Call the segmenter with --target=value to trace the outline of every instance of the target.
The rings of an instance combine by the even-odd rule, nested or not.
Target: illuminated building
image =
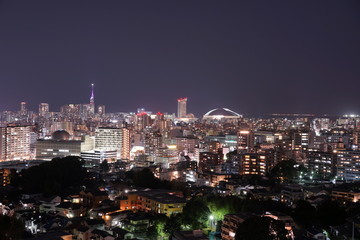
[[[157,112],[154,122],[154,125],[157,131],[158,129],[161,133],[162,132],[167,129],[168,125],[169,125],[167,120],[165,120],[164,114],[160,112]]]
[[[240,213],[238,214],[226,214],[224,217],[224,218],[221,229],[221,238],[224,240],[235,240],[235,237],[237,230],[241,223],[242,223],[253,215],[245,213]]]
[[[123,220],[121,222],[123,230],[125,230],[127,236],[130,232],[130,236],[144,235],[150,225],[150,221],[149,218],[143,215],[134,213],[132,214],[127,214],[127,217]],[[133,239],[140,239],[138,238],[130,238]],[[119,238],[122,239],[128,239],[126,238]]]
[[[60,109],[61,115],[70,117],[75,118],[86,118],[90,116],[88,115],[92,115],[92,107],[94,107],[94,105],[90,104],[68,104],[60,107]]]
[[[176,140],[176,147],[179,153],[184,151],[192,153],[194,152],[195,148],[198,144],[199,143],[199,139],[194,137],[177,137]]]
[[[209,151],[212,152],[216,153],[220,151],[218,150],[222,147],[220,142],[218,141],[212,141],[208,144],[209,146]]]
[[[242,117],[243,116],[227,108],[218,108],[216,109],[210,110],[210,111],[206,113],[203,117],[204,120],[236,120]]]
[[[137,113],[135,116],[135,129],[139,131],[142,131],[145,127],[150,125],[150,120],[151,120],[149,115],[145,112],[140,112],[142,113]]]
[[[199,158],[199,171],[201,172],[214,171],[217,166],[221,166],[220,165],[222,162],[222,155],[218,153],[210,152],[201,152]]]
[[[113,162],[117,160],[117,151],[115,150],[90,150],[92,151],[87,151],[81,152],[81,158],[85,160],[86,164],[92,166],[96,165],[100,165],[104,160],[107,160],[107,162]]]
[[[31,127],[29,126],[9,126],[5,127],[1,127],[0,130],[0,160],[29,160],[31,157],[30,141],[30,137]]]
[[[228,179],[232,177],[231,174],[222,173],[210,172],[206,172],[199,175],[197,183],[200,183],[200,185],[205,185],[213,187],[219,186],[219,183],[222,182],[226,182],[227,180]]]
[[[356,203],[357,202],[360,200],[360,192],[355,192],[351,190],[347,190],[341,189],[343,190],[335,189],[334,189],[331,194],[331,197],[336,200],[348,201]]]
[[[120,153],[122,137],[122,133],[120,128],[110,128],[100,127],[95,130],[95,149],[98,150],[116,150]]]
[[[178,99],[178,110],[177,117],[180,118],[185,118],[187,114],[187,98],[182,98]]]
[[[285,202],[286,203],[290,206],[294,204],[296,202],[300,200],[304,200],[304,188],[298,185],[286,185],[288,186],[284,186],[281,191],[281,201]]]
[[[145,190],[143,191],[139,191],[129,192],[125,199],[120,200],[120,210],[124,211],[127,210],[137,211],[154,212],[158,214],[164,214],[168,216],[182,212],[184,206],[186,201],[183,197],[181,192],[161,190]]]
[[[254,145],[254,135],[252,131],[246,130],[240,130],[237,135],[237,149],[238,153],[250,152],[253,149]]]
[[[22,115],[26,115],[27,111],[27,103],[25,102],[21,102],[20,105],[20,114]]]
[[[229,147],[231,152],[237,148],[237,135],[228,134],[226,135],[225,136],[225,145]]]
[[[47,103],[40,103],[39,106],[39,116],[43,117],[47,117],[47,116],[49,112],[49,104]]]
[[[0,186],[6,186],[10,184],[10,170],[8,169],[0,169]]]
[[[155,156],[157,149],[161,148],[163,144],[162,139],[162,135],[158,132],[147,132],[145,135],[144,144],[145,154],[151,156]]]
[[[36,160],[45,160],[49,161],[57,157],[76,156],[80,156],[81,152],[92,150],[94,145],[94,139],[88,136],[83,137],[83,140],[70,140],[70,134],[63,130],[61,131],[57,131],[53,133],[52,139],[39,139],[36,143]]]
[[[73,124],[73,122],[69,121],[64,121],[60,122],[53,122],[51,125],[50,130],[52,133],[57,131],[61,131],[63,130],[67,132],[71,135],[74,135]]]
[[[97,108],[97,114],[101,116],[105,115],[105,105],[98,105]]]
[[[106,191],[101,191],[97,189],[93,190],[89,189],[91,190],[86,190],[82,191],[79,193],[80,197],[82,200],[83,205],[88,208],[94,208],[98,207],[101,203],[103,201],[108,199],[108,193],[107,195]]]
[[[297,132],[293,134],[292,146],[293,150],[294,150],[301,151],[299,150],[305,151],[308,149],[310,141],[310,136],[308,132]]]
[[[91,90],[90,105],[90,109],[89,109],[91,114],[94,114],[95,112],[95,106],[94,91],[94,85],[92,82],[91,87],[92,89]]]
[[[309,171],[318,174],[324,178],[332,177],[336,175],[336,155],[333,153],[325,152],[311,151],[307,151],[308,167]]]
[[[267,170],[266,161],[266,156],[265,154],[257,153],[243,153],[245,154],[241,154],[241,161],[240,174],[242,175],[246,175],[250,174],[250,175],[254,174],[255,175],[265,175],[265,174]]]
[[[121,152],[121,159],[124,160],[130,160],[130,152],[131,148],[130,137],[130,130],[126,128],[122,128],[122,135]]]
[[[340,179],[347,181],[345,182],[350,182],[359,181],[360,179],[360,151],[337,150],[333,152],[335,152],[337,156],[337,178]]]
[[[100,127],[95,130],[95,150],[100,150],[100,151],[104,150],[107,151],[116,150],[118,153],[118,158],[125,159],[130,159],[130,133],[128,129],[124,128],[118,128]]]
[[[279,221],[283,222],[285,226],[285,229],[292,232],[293,229],[296,228],[296,225],[292,217],[286,214],[276,211],[270,211],[272,212],[267,212],[261,217],[269,217]]]

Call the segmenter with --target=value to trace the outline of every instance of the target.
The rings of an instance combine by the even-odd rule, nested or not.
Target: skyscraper
[[[21,102],[20,105],[20,112],[23,116],[24,115],[27,113],[27,103],[25,102]]]
[[[39,116],[44,117],[49,113],[49,104],[47,103],[40,103],[39,106]]]
[[[0,160],[29,160],[31,156],[30,145],[30,136],[31,126],[8,126],[0,128]]]
[[[105,113],[105,105],[98,105],[97,108],[97,114],[101,116],[103,116]]]
[[[249,152],[253,149],[254,145],[254,134],[252,131],[248,130],[240,130],[237,135],[237,150],[238,154]]]
[[[92,82],[91,87],[92,89],[91,90],[90,105],[90,111],[93,115],[95,112],[95,106],[94,91],[94,85]]]
[[[130,158],[130,133],[129,129],[125,128],[122,128],[122,135],[121,152],[121,159],[125,160],[129,160]]]
[[[182,118],[186,117],[187,113],[187,98],[181,98],[179,99],[178,100],[178,115],[177,113],[178,118]]]
[[[124,128],[115,128],[105,127],[101,127],[96,129],[95,134],[95,150],[109,151],[116,150],[118,154],[116,155],[120,159],[129,159],[130,157],[130,133],[128,129]]]

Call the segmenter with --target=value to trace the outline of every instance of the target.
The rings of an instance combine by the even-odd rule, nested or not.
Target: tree
[[[165,224],[165,232],[169,234],[170,236],[173,232],[177,231],[179,231],[181,230],[182,220],[182,215],[180,214],[172,214],[167,220]]]
[[[163,214],[157,214],[152,217],[154,217],[152,221],[152,226],[148,228],[146,234],[149,239],[158,239],[158,237],[161,237],[161,239],[167,238],[168,234],[165,230],[165,227],[166,223],[168,220],[167,216]]]
[[[126,177],[132,180],[134,185],[138,187],[157,188],[161,187],[161,180],[155,177],[151,170],[147,168],[145,168],[139,171],[133,171],[133,170],[126,173]]]
[[[290,182],[296,178],[299,177],[300,172],[304,172],[306,170],[302,165],[298,165],[296,161],[292,159],[288,160],[285,160],[281,161],[275,165],[275,167],[271,170],[270,175],[271,177],[279,180],[283,182]]]
[[[294,220],[300,225],[304,227],[307,227],[312,226],[316,224],[318,219],[317,218],[317,212],[315,207],[314,207],[308,202],[304,200],[300,200],[296,203],[296,207],[294,211]]]
[[[14,240],[21,239],[22,234],[24,230],[24,226],[21,221],[15,218],[16,217],[11,217],[4,215],[0,215],[0,240]]]
[[[267,217],[251,217],[243,222],[238,228],[235,237],[236,240],[287,240],[292,238],[289,231],[285,229],[285,226],[283,222]]]
[[[340,225],[344,223],[346,218],[346,213],[344,209],[340,206],[338,202],[329,200],[322,203],[318,208],[318,214],[320,221],[325,227],[333,225]]]
[[[100,165],[100,167],[101,171],[105,172],[105,173],[109,171],[110,168],[108,163],[106,159],[104,160],[103,161]]]
[[[80,158],[72,156],[61,158],[55,158],[51,160],[53,161],[43,163],[37,166],[34,166],[24,170],[21,172],[20,181],[20,185],[25,193],[42,193],[46,195],[65,195],[70,194],[74,192],[78,192],[79,188],[85,177],[86,171],[83,167],[83,161],[80,160]]]
[[[205,203],[199,199],[196,199],[189,201],[185,206],[183,210],[183,223],[190,226],[190,229],[200,229],[205,227],[208,223],[211,213],[209,209]]]

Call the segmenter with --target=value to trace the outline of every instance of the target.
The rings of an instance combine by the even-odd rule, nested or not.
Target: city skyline
[[[359,86],[360,72],[356,63],[360,53],[359,45],[360,5],[358,1],[318,1],[314,2],[262,1],[223,3],[213,1],[201,2],[163,2],[151,3],[147,2],[129,3],[111,1],[104,4],[97,1],[63,1],[59,2],[39,1],[4,1],[0,4],[0,53],[0,80],[2,84],[0,91],[0,111],[18,109],[18,103],[25,100],[31,109],[36,109],[39,102],[48,102],[51,109],[59,109],[62,104],[87,102],[88,92],[83,87],[95,83],[97,90],[97,102],[106,105],[109,112],[129,111],[141,107],[155,111],[176,112],[176,99],[185,96],[189,98],[188,111],[198,116],[213,108],[226,107],[240,113],[256,114],[277,112],[320,113],[338,114],[359,113],[359,97],[356,90]]]

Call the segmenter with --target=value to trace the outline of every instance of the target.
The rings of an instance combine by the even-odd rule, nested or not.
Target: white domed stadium
[[[203,118],[204,119],[214,120],[227,119],[235,119],[242,118],[242,115],[239,114],[227,108],[218,108],[211,110],[204,115]]]

